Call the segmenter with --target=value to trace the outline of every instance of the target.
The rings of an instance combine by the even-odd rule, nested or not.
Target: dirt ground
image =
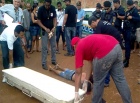
[[[135,54],[131,54],[130,67],[124,69],[125,75],[131,91],[133,102],[134,103],[140,103],[140,86],[138,83],[137,79],[140,79],[140,68],[138,65],[140,62],[140,57],[137,56],[137,53],[133,53]],[[16,88],[10,86],[5,83],[0,82],[0,103],[41,103],[41,102],[34,98],[31,98],[25,95],[19,90]],[[31,56],[30,60],[25,57],[26,64],[24,65],[29,68],[39,72],[57,79],[61,81],[63,81],[69,84],[74,85],[74,82],[70,81],[69,81],[58,76],[52,72],[51,72],[47,70],[43,70],[41,66],[41,53],[35,52],[29,56]],[[122,103],[122,100],[116,88],[112,79],[111,80],[110,85],[109,87],[104,89],[104,93],[103,97],[107,102],[108,103]],[[74,69],[74,57],[65,57],[63,54],[67,52],[65,51],[60,48],[61,50],[60,49],[61,54],[57,54],[57,61],[62,67],[66,67],[69,68]],[[88,95],[85,95],[85,97],[82,103],[91,103],[92,93]],[[0,70],[4,69],[3,68],[2,63],[1,50],[0,52]],[[51,65],[50,56],[49,54],[48,57],[48,65]],[[0,72],[0,81],[2,81],[2,72]],[[86,64],[85,62],[84,69],[86,69]],[[60,46],[61,48],[61,45]]]

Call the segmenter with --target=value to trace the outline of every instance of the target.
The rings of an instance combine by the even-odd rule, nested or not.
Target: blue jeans
[[[105,84],[109,84],[110,80],[110,73],[108,73],[105,79]]]
[[[76,36],[82,38],[82,32],[83,26],[81,25],[82,26],[77,26],[76,29]]]
[[[129,30],[125,30],[127,31],[124,31],[124,35],[125,45],[125,59],[129,60],[130,59],[131,47],[131,32],[133,31]]]
[[[72,49],[71,42],[72,38],[75,37],[76,33],[76,27],[65,27],[65,33],[66,37],[67,51],[69,54],[74,54],[73,47]]]
[[[123,103],[132,103],[131,95],[130,90],[126,81],[124,74],[123,68],[122,51],[120,46],[119,44],[117,45],[104,57],[100,59],[96,58],[93,61],[93,74],[94,72],[93,76],[94,82],[93,90],[94,94],[92,99],[92,103],[102,103],[102,98],[104,89],[104,85],[105,79],[108,73],[110,72],[110,73],[117,88],[117,89],[121,96],[123,101]]]
[[[61,34],[62,38],[63,43],[65,43],[65,35],[63,31],[62,30],[62,26],[57,26],[56,29],[56,41],[58,44],[60,37]]]
[[[31,50],[31,43],[32,45],[31,41],[32,39],[31,38],[30,31],[25,31],[25,35],[27,43],[26,46],[27,44],[27,49],[30,48]]]
[[[21,39],[19,38],[14,42],[13,46],[14,44],[13,49],[13,57],[14,65],[13,63],[14,67],[16,67],[24,66],[24,54],[21,44]],[[1,48],[2,52],[3,64],[4,69],[8,69],[9,67],[9,62],[10,64],[9,59],[9,49],[6,41],[1,41]]]
[[[47,62],[47,56],[48,46],[47,48],[48,42],[50,42],[51,52],[51,60],[52,62],[56,62],[56,47],[55,34],[51,37],[51,39],[48,38],[48,33],[44,31],[42,31],[42,43],[41,41],[42,47],[42,53],[41,51],[42,55],[42,64],[46,64]]]

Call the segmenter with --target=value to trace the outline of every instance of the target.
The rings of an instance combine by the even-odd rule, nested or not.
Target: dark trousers
[[[108,73],[105,79],[105,84],[109,84],[110,80],[110,73]]]
[[[21,39],[19,38],[14,42],[13,46],[14,44],[13,49],[13,57],[14,65],[13,63],[14,67],[16,67],[24,66],[24,54],[21,44]],[[10,64],[9,59],[9,51],[8,46],[6,41],[1,41],[1,48],[2,52],[3,64],[4,69],[8,69],[9,67],[9,62]]]
[[[131,35],[132,31],[130,30],[125,30],[123,36],[124,34],[125,46],[125,59],[129,60],[130,59],[131,45]]]
[[[60,38],[60,34],[62,37],[62,42],[65,43],[65,35],[63,31],[62,30],[62,26],[57,26],[56,29],[56,42],[58,43]]]

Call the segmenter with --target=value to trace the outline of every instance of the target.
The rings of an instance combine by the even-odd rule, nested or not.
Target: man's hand
[[[53,33],[55,32],[55,27],[50,31]]]
[[[44,30],[48,33],[50,33],[50,29],[47,28]]]
[[[3,19],[1,23],[4,25],[6,24],[4,20]]]
[[[87,90],[88,82],[87,80],[84,80],[84,82],[82,86],[82,88],[85,92],[86,94]]]
[[[74,103],[79,103],[81,99],[78,92],[75,92],[75,96]]]
[[[64,26],[62,26],[62,32],[64,32]]]
[[[128,16],[127,18],[128,20],[132,19],[132,16]]]
[[[9,65],[9,69],[12,68],[13,68],[13,64],[11,62]]]

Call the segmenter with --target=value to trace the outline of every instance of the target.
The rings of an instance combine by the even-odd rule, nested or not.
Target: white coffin
[[[18,67],[20,68],[16,68],[10,69],[2,70],[4,78],[6,79],[6,83],[14,87],[16,87],[21,90],[22,90],[22,92],[30,97],[33,97],[43,102],[44,103],[72,103],[74,102],[75,90],[74,86],[72,86],[63,82],[40,73],[24,67]],[[80,89],[79,92],[80,95],[83,99],[84,93],[84,91]]]

